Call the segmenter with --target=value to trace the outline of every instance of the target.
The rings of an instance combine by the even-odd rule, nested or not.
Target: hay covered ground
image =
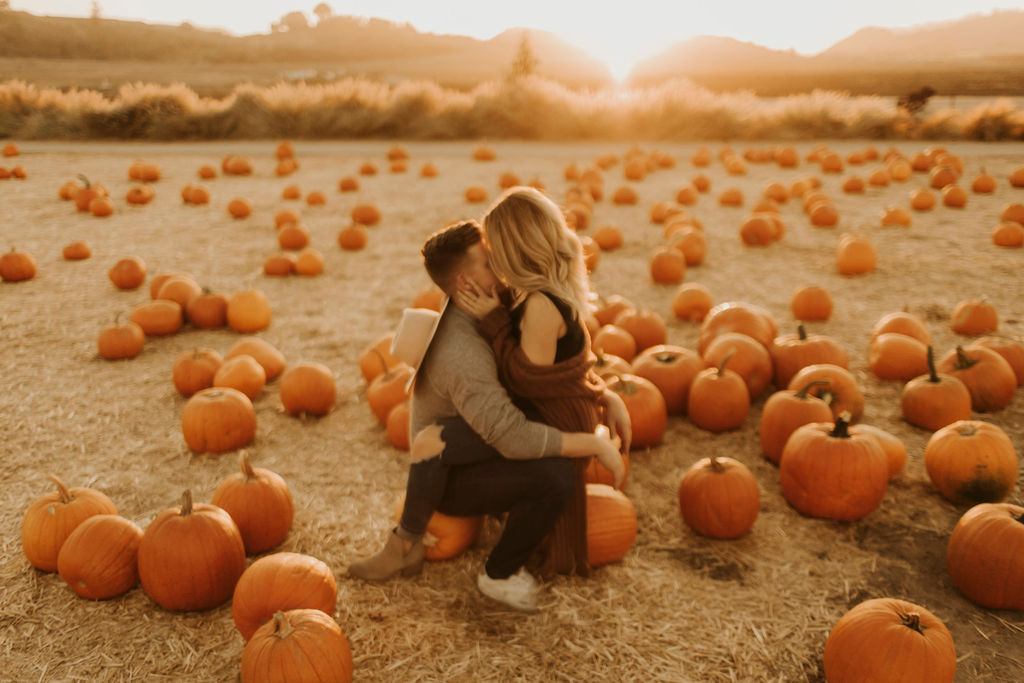
[[[561,171],[570,161],[586,167],[600,154],[626,152],[624,145],[495,142],[496,162],[471,161],[472,142],[409,143],[409,173],[388,174],[385,153],[391,142],[296,143],[301,170],[285,180],[274,175],[273,142],[180,144],[22,143],[23,156],[0,163],[24,165],[30,178],[0,182],[4,219],[0,242],[33,253],[40,269],[34,281],[0,286],[0,475],[6,483],[0,515],[0,681],[115,680],[236,681],[244,642],[234,629],[229,604],[203,613],[166,613],[137,588],[120,598],[94,604],[77,598],[57,575],[34,571],[20,552],[20,521],[30,502],[51,489],[44,476],[58,473],[68,485],[98,487],[141,528],[189,488],[206,502],[219,482],[236,469],[236,454],[193,455],[183,443],[179,419],[184,403],[169,380],[176,355],[199,345],[227,352],[237,333],[186,328],[171,337],[149,339],[142,354],[132,361],[108,362],[96,357],[98,330],[148,297],[146,289],[119,292],[105,276],[109,267],[124,255],[142,256],[151,274],[182,269],[217,291],[261,287],[274,305],[274,323],[261,334],[292,361],[319,361],[333,369],[340,394],[333,412],[318,421],[284,415],[273,382],[255,402],[259,425],[250,453],[255,465],[276,471],[289,483],[296,505],[295,525],[282,550],[311,554],[329,564],[338,580],[337,619],[352,646],[357,681],[820,681],[822,649],[832,623],[864,598],[902,597],[929,608],[947,624],[957,644],[959,682],[1024,680],[1024,618],[1018,613],[977,608],[954,589],[944,568],[947,537],[964,509],[948,503],[930,486],[921,458],[929,434],[900,420],[900,383],[879,381],[867,371],[868,331],[881,314],[905,308],[926,318],[939,355],[958,343],[947,322],[958,300],[986,296],[1001,313],[1001,333],[1024,335],[1021,268],[1024,251],[995,247],[989,238],[1003,204],[1024,199],[1005,179],[1024,154],[1024,144],[945,144],[965,160],[967,181],[983,167],[1001,180],[996,195],[970,195],[967,207],[914,214],[912,228],[880,228],[879,213],[886,204],[907,205],[909,190],[928,183],[924,175],[859,195],[843,195],[838,175],[821,175],[812,163],[790,170],[752,163],[746,176],[729,176],[718,161],[708,171],[713,189],[690,210],[706,227],[709,257],[685,279],[707,285],[717,302],[742,299],[767,307],[787,333],[795,326],[787,304],[795,287],[812,282],[828,288],[836,302],[833,320],[809,326],[844,343],[868,402],[863,421],[891,431],[906,442],[910,458],[878,509],[860,522],[842,524],[801,517],[781,497],[776,468],[761,457],[756,431],[763,398],[740,430],[715,436],[673,417],[662,446],[634,453],[626,492],[637,507],[640,534],[623,562],[597,570],[589,580],[558,578],[547,585],[542,612],[528,617],[497,606],[477,593],[475,577],[495,536],[493,527],[462,558],[428,565],[421,576],[371,586],[346,577],[347,563],[379,548],[405,480],[407,454],[393,448],[368,408],[357,359],[366,346],[395,327],[402,310],[427,283],[417,251],[426,235],[455,219],[481,216],[485,205],[464,202],[463,188],[482,183],[495,198],[502,170],[540,178],[558,201],[567,187]],[[636,207],[597,202],[592,226],[615,224],[626,233],[624,248],[604,254],[591,279],[599,294],[619,294],[666,317],[670,343],[695,348],[698,325],[673,320],[669,303],[675,287],[652,285],[646,264],[663,231],[647,217],[652,203],[669,199],[697,172],[688,161],[695,145],[640,145],[671,154],[679,162],[636,183],[624,180],[621,164],[606,171],[605,194],[631,184],[641,197]],[[761,513],[750,534],[733,542],[704,540],[683,527],[675,487],[690,463],[711,454],[734,456],[752,468],[762,491]],[[743,248],[738,226],[767,180],[789,181],[818,174],[842,214],[839,230],[813,229],[794,201],[783,206],[787,235],[767,248]],[[317,278],[266,278],[261,273],[262,260],[277,249],[272,215],[286,205],[280,189],[290,183],[328,193],[326,207],[301,207],[303,221],[326,259],[326,271]],[[208,207],[183,206],[178,192],[204,162],[217,165],[227,152],[249,155],[257,168],[253,177],[221,177],[205,183],[214,198]],[[849,228],[870,233],[881,253],[877,272],[850,279],[834,273],[834,249],[839,233]],[[115,216],[96,219],[57,199],[57,188],[79,172],[108,185],[115,200]],[[356,202],[376,202],[384,215],[363,252],[342,252],[334,240]],[[137,209],[125,205],[128,165],[141,158],[163,168],[153,204]],[[1024,393],[1007,408],[981,417],[1002,427],[1024,453]],[[337,180],[373,160],[383,172],[361,180],[359,193],[338,194]],[[91,243],[94,257],[81,263],[61,260],[61,246],[79,238]],[[231,220],[224,207],[235,196],[248,197],[256,209],[246,221]],[[728,185],[744,190],[747,208],[720,208],[714,198]],[[424,180],[415,172],[426,160],[438,165],[440,177]],[[845,155],[865,143],[823,141]],[[909,156],[924,144],[900,142],[895,146]],[[846,170],[866,178],[873,165]],[[1020,482],[1009,500],[1023,501]],[[802,156],[818,142],[798,144]]]

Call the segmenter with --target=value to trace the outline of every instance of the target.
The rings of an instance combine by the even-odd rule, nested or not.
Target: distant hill
[[[40,16],[8,10],[0,12],[0,56],[9,58],[140,61],[158,63],[176,62],[198,64],[279,63],[283,72],[315,71],[317,77],[362,74],[393,82],[407,78],[430,78],[446,86],[466,88],[484,81],[504,76],[515,58],[524,30],[537,63],[537,73],[572,87],[598,87],[611,83],[610,71],[602,63],[559,40],[553,33],[514,28],[486,41],[465,36],[422,33],[407,24],[345,16],[332,16],[312,26],[293,25],[290,29],[240,37],[218,31],[194,28],[190,25],[171,26],[129,21]]]
[[[715,91],[744,89],[767,95],[781,95],[821,88],[847,90],[857,93],[901,94],[928,84],[944,94],[1024,95],[1024,11],[1000,10],[987,15],[977,14],[954,21],[921,25],[907,29],[864,28],[817,55],[806,56],[722,37],[700,36],[677,44],[635,66],[626,81],[633,86],[651,86],[676,78],[688,78]]]

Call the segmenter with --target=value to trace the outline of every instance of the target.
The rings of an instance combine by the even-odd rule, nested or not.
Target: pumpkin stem
[[[709,466],[712,471],[716,473],[720,473],[725,471],[725,466],[721,462],[717,456],[711,456],[710,459]]]
[[[48,475],[47,479],[56,486],[60,497],[60,501],[62,504],[66,504],[74,500],[74,497],[62,481],[54,475]]]
[[[258,477],[251,464],[247,451],[243,450],[240,455],[239,462],[242,473],[246,482],[252,481]]]
[[[929,382],[936,383],[942,382],[940,378],[939,378],[935,367],[933,346],[929,345],[927,348],[927,363],[929,374]]]
[[[808,383],[795,394],[795,397],[799,399],[808,399],[810,390],[816,386],[822,386],[831,384],[830,380],[815,380]]]
[[[968,357],[962,346],[958,345],[956,348],[957,358],[955,368],[959,370],[968,369],[978,362],[978,360]]]
[[[83,174],[80,173],[76,176],[83,181],[85,188],[87,188],[91,187],[91,184],[87,177]]]
[[[1019,516],[1015,516],[1014,519],[1018,522],[1024,524],[1024,512],[1022,512]]]
[[[977,433],[977,429],[974,424],[969,423],[971,422],[966,422],[956,429],[959,435],[966,437],[972,436]]]
[[[803,324],[798,324],[798,337],[800,341],[807,341],[807,335],[806,330]]]
[[[737,348],[733,347],[729,351],[724,357],[720,363],[717,370],[717,376],[722,377],[724,373],[725,367],[728,362],[735,353]]]
[[[845,411],[836,418],[833,429],[830,433],[829,436],[836,438],[851,438],[848,429],[851,416],[849,412]]]
[[[274,615],[274,629],[273,634],[279,638],[283,639],[290,636],[294,630],[285,614],[281,611],[277,611]]]
[[[920,614],[916,612],[911,612],[907,614],[899,614],[900,619],[902,624],[922,634],[924,633],[925,626],[920,623]]]
[[[669,351],[666,351],[659,353],[654,356],[655,360],[662,363],[671,363],[676,359],[677,355],[675,352]]]
[[[190,515],[193,511],[193,503],[192,494],[190,489],[186,489],[183,493],[182,498],[182,502],[180,516],[184,517]]]

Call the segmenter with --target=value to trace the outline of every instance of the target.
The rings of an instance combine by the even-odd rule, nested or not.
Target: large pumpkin
[[[256,425],[255,411],[249,398],[240,391],[227,387],[213,387],[196,392],[187,402],[182,412],[182,431],[186,442],[192,451],[218,453],[249,445],[255,435]]]
[[[979,412],[988,412],[1005,408],[1012,400],[1017,384],[1016,376],[1012,368],[1004,358],[996,352],[986,347],[972,345],[967,347],[958,346],[940,359],[936,364],[937,371],[951,375],[962,381],[970,393],[972,408]]]
[[[728,457],[713,457],[702,459],[693,464],[682,477],[678,487],[678,498],[683,521],[698,534],[720,539],[731,539],[744,535],[752,526],[759,511],[759,493],[756,480],[750,471],[743,463]]]
[[[261,625],[271,620],[276,612],[294,609],[317,609],[330,616],[334,614],[337,592],[336,581],[329,567],[320,559],[297,553],[283,552],[265,556],[257,560],[244,571],[235,587],[232,602],[232,617],[242,637],[248,642]]]
[[[291,366],[281,375],[280,386],[280,398],[285,411],[292,416],[304,412],[312,415],[321,416],[327,414],[333,407],[336,397],[336,388],[333,375],[328,367],[320,363],[308,362]]]
[[[75,528],[91,516],[105,514],[117,514],[116,506],[106,495],[94,489],[82,487],[67,488],[57,477],[51,475],[47,478],[56,486],[57,491],[38,498],[28,507],[22,521],[21,534],[22,547],[26,557],[33,566],[43,571],[51,572],[58,570],[58,556],[62,545]]]
[[[933,434],[926,445],[924,459],[929,477],[942,495],[956,504],[973,504],[985,502],[999,502],[1005,499],[1014,488],[1018,473],[1018,458],[1009,436],[998,426],[982,421],[962,420],[944,427]]]
[[[836,622],[826,642],[823,655],[825,678],[830,683],[866,683],[874,681],[899,681],[903,683],[950,683],[955,679],[956,653],[952,636],[941,620],[925,608],[906,601],[892,598],[874,598],[858,604]]]
[[[91,516],[80,524],[68,537],[62,546],[58,555],[57,568],[61,577],[76,594],[86,599],[103,600],[121,595],[138,584],[137,552],[143,535],[142,530],[132,522],[115,514],[100,514]]]
[[[244,450],[239,457],[240,471],[225,478],[213,493],[211,503],[227,511],[238,528],[247,554],[256,554],[275,548],[285,540],[292,526],[294,509],[291,493],[285,481],[277,473],[261,468],[254,468]]]
[[[147,527],[138,549],[138,565],[140,581],[146,594],[163,608],[174,611],[193,611],[210,609],[230,599],[236,584],[246,566],[244,546],[237,527],[225,510],[210,504],[193,504],[191,491],[186,490],[180,507],[169,508],[159,513]]]
[[[889,477],[889,467],[887,458],[876,438],[866,433],[849,433],[847,416],[842,416],[833,423],[810,423],[795,430],[785,445],[780,461],[779,474],[782,493],[788,502],[801,513],[808,516],[843,521],[853,521],[866,516],[881,503],[887,488]]]
[[[637,520],[635,508],[632,503],[622,492],[604,484],[587,483],[586,488],[587,545],[587,555],[589,567],[596,567],[622,559],[634,544],[637,531]]]
[[[353,664],[350,647],[340,628],[333,618],[318,609],[296,609],[275,613],[272,620],[260,627],[246,645],[241,658],[241,683],[275,683],[309,681],[321,683],[351,683]]]
[[[961,517],[950,536],[946,557],[948,570],[955,586],[971,601],[988,608],[1024,610],[1024,506],[1003,503],[982,503],[971,508]]]

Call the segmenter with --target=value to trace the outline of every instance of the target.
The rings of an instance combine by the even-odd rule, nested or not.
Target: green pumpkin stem
[[[247,451],[242,450],[239,459],[239,463],[244,480],[247,482],[257,479],[257,475],[249,459]]]
[[[812,388],[816,386],[823,386],[832,384],[829,380],[814,380],[808,383],[795,394],[795,397],[799,399],[808,399],[810,395],[809,393]]]
[[[286,614],[281,611],[277,611],[274,615],[274,628],[273,635],[281,639],[289,637],[294,630]]]
[[[833,429],[828,435],[835,438],[851,438],[848,429],[851,416],[849,412],[845,411],[836,418]]]
[[[60,497],[60,501],[62,504],[66,504],[74,500],[74,497],[62,481],[54,475],[48,475],[47,479],[56,486]]]
[[[192,494],[190,489],[187,489],[183,492],[180,516],[184,517],[190,515],[193,511],[193,501]]]
[[[907,614],[900,613],[899,615],[902,625],[912,629],[923,635],[925,627],[920,621],[920,614],[916,612],[911,612]]]

